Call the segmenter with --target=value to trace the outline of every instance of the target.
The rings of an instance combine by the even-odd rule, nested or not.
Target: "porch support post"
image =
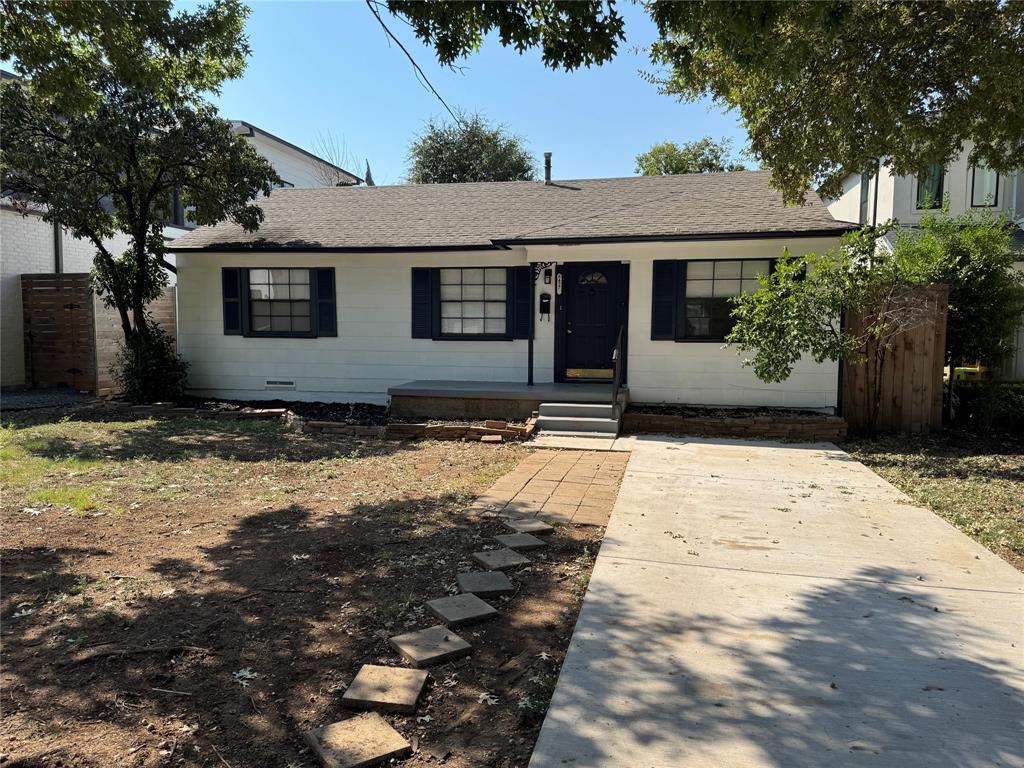
[[[531,276],[529,308],[530,306],[530,315],[528,341],[528,386],[534,386],[534,349],[535,319],[536,283],[538,272],[538,265],[533,262],[529,262]]]

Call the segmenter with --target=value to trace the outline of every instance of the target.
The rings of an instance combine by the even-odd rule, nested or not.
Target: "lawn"
[[[981,435],[957,431],[948,431],[938,435],[884,437],[877,441],[852,441],[842,445],[846,450],[887,480],[1005,559],[1020,570],[1024,570],[1024,436],[1003,434]]]
[[[473,569],[468,556],[502,528],[498,522],[464,515],[460,510],[529,452],[523,446],[311,437],[287,431],[282,423],[175,420],[104,421],[104,411],[85,408],[61,419],[53,410],[5,416],[0,441],[3,493],[2,639],[5,655],[0,753],[15,762],[90,766],[314,766],[301,732],[350,715],[338,700],[362,663],[398,663],[387,637],[434,623],[423,604],[452,590],[456,572]],[[560,527],[512,596],[495,601],[500,618],[458,631],[476,648],[473,656],[435,669],[417,714],[385,716],[418,747],[409,765],[525,766],[580,606],[601,531],[596,528]]]

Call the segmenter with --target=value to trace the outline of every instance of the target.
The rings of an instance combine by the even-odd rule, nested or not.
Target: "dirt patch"
[[[350,715],[340,704],[341,695],[363,663],[398,664],[386,637],[434,623],[423,603],[453,590],[456,572],[473,569],[468,557],[503,526],[460,511],[529,452],[523,447],[431,442],[404,443],[294,434],[276,422],[218,422],[191,420],[94,421],[87,409],[67,420],[46,421],[37,410],[3,429],[3,641],[5,657],[0,751],[18,766],[315,766],[301,732]],[[602,529],[560,527],[532,565],[514,575],[520,591],[492,602],[502,612],[498,620],[457,630],[477,650],[471,658],[435,668],[417,714],[385,716],[418,747],[408,765],[526,766],[579,609]]]

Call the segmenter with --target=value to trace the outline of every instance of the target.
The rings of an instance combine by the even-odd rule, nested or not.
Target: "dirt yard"
[[[917,436],[888,436],[875,441],[866,440],[845,442],[842,447],[884,478],[895,485],[919,503],[925,505],[1024,572],[1024,436],[1005,434],[984,435],[956,430],[948,430],[940,434]]]
[[[4,654],[0,751],[7,766],[315,766],[300,733],[351,714],[340,706],[339,697],[363,663],[399,663],[385,640],[393,634],[433,624],[423,602],[453,591],[456,572],[473,569],[467,557],[502,525],[461,514],[462,508],[527,454],[525,447],[433,442],[409,443],[304,436],[287,432],[279,422],[223,422],[188,420],[104,422],[102,412],[81,409],[61,419],[59,410],[10,414],[1,434],[3,498],[2,638]],[[418,750],[405,765],[526,766],[572,630],[602,529],[560,527],[528,573],[519,572],[519,593],[491,601],[502,613],[498,619],[458,631],[477,649],[471,658],[432,669],[430,683],[415,716],[385,716]]]

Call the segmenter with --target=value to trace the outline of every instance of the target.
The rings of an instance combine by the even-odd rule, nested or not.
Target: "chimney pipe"
[[[545,180],[545,184],[551,184],[551,168],[552,152],[544,152],[544,160]]]

